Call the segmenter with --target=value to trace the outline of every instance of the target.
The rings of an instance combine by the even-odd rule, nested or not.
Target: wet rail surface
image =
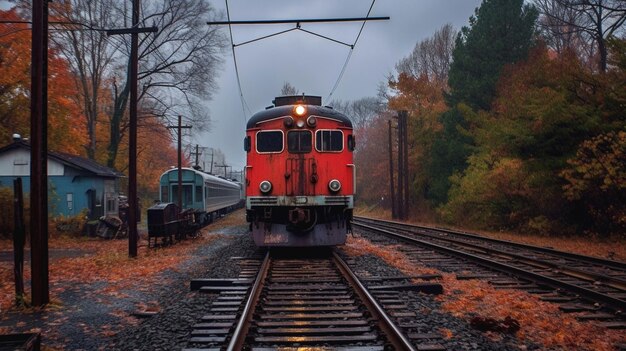
[[[262,260],[248,262],[251,271],[254,267],[259,271],[255,278],[241,277],[226,284],[217,280],[203,280],[192,282],[192,287],[205,292],[220,292],[210,313],[194,326],[189,350],[263,350],[278,349],[287,350],[302,347],[319,350],[340,350],[371,351],[392,349],[397,350],[417,350],[350,270],[337,254],[329,252],[306,258],[295,258],[269,254]]]
[[[624,315],[626,304],[626,264],[619,262],[578,255],[527,245],[496,240],[465,233],[368,218],[355,218],[353,224],[360,234],[373,233],[393,238],[411,244],[401,249],[418,263],[457,273],[457,279],[485,279],[497,288],[521,289],[538,295],[542,300],[558,303],[561,310],[567,312],[581,312],[576,318],[583,320],[590,320],[607,328],[626,329],[626,319]]]

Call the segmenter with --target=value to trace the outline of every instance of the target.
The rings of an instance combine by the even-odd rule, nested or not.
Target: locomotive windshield
[[[343,150],[343,133],[338,130],[318,130],[316,133],[316,150],[322,152],[338,152]]]
[[[312,136],[311,132],[307,131],[291,131],[287,134],[288,138],[288,149],[289,153],[306,153],[311,152],[312,148]]]
[[[257,152],[263,153],[274,152],[281,152],[283,149],[283,135],[282,131],[261,131],[256,134],[256,144]]]

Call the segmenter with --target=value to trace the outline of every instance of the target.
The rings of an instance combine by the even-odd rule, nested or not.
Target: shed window
[[[116,201],[115,194],[113,193],[107,193],[106,196],[106,207],[107,213],[115,212],[116,210]]]
[[[256,134],[256,142],[257,152],[263,153],[274,152],[281,152],[283,149],[283,135],[282,131],[263,131]]]
[[[72,211],[73,209],[73,193],[67,193],[66,195],[67,207],[69,211]]]
[[[342,131],[336,130],[320,130],[316,132],[316,150],[322,152],[338,152],[343,150],[343,135]]]
[[[291,131],[287,134],[288,142],[288,151],[291,153],[309,153],[312,149],[312,136],[311,132],[307,131]]]

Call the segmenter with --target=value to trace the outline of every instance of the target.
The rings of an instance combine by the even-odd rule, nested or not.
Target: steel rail
[[[548,268],[556,269],[560,272],[567,275],[590,282],[598,281],[609,287],[626,292],[626,281],[622,279],[599,273],[591,272],[539,259],[535,258],[529,258],[523,255],[504,251],[484,246],[478,243],[466,242],[460,239],[445,237],[445,238],[433,233],[418,233],[418,235],[424,235],[434,239],[448,242],[469,248],[478,249],[485,252],[487,254],[498,255],[503,258],[516,259],[523,263],[527,264],[534,267],[547,269]],[[476,237],[475,239],[482,239],[482,237]],[[399,229],[403,231],[408,229]],[[502,245],[507,243],[498,243]]]
[[[409,243],[422,245],[436,250],[445,252],[463,258],[469,259],[490,269],[496,270],[507,274],[511,274],[532,281],[558,288],[562,288],[578,294],[592,300],[605,304],[606,306],[619,312],[626,311],[626,301],[619,299],[591,290],[539,274],[525,270],[506,264],[487,259],[479,256],[425,241],[409,237],[405,235],[391,232],[383,229],[353,222],[354,226],[365,228],[396,238]]]
[[[242,349],[245,344],[245,340],[250,326],[253,320],[252,318],[260,295],[263,288],[265,279],[269,270],[270,262],[270,253],[268,249],[255,281],[251,289],[250,294],[232,337],[227,348],[228,351],[237,351]]]
[[[532,245],[506,240],[491,238],[478,235],[477,234],[444,228],[419,225],[373,218],[353,216],[355,220],[373,221],[382,222],[424,230],[436,231],[479,239],[487,241],[509,245],[517,247],[530,249],[577,260],[595,264],[599,264],[616,269],[626,269],[626,262],[604,259],[596,257],[567,252],[549,248]]]
[[[336,252],[333,251],[333,260],[344,277],[360,298],[361,302],[366,306],[368,310],[377,321],[379,326],[395,350],[408,350],[415,351],[417,350],[411,343],[401,330],[397,327],[383,309],[376,301],[366,288],[343,260],[339,256]]]

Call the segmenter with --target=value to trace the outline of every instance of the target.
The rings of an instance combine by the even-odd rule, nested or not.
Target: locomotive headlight
[[[269,181],[265,180],[261,182],[259,186],[261,192],[264,193],[268,193],[271,191],[272,187],[271,183]]]
[[[298,121],[297,119],[296,126],[299,128],[303,128],[305,124],[305,121],[301,119],[299,119]]]
[[[341,182],[336,179],[334,179],[329,182],[328,186],[331,192],[338,192],[341,188]]]
[[[306,107],[302,105],[296,105],[294,109],[294,113],[298,116],[304,116],[306,113]]]
[[[309,127],[313,128],[315,127],[317,123],[317,119],[313,116],[311,116],[307,118],[307,124]]]

